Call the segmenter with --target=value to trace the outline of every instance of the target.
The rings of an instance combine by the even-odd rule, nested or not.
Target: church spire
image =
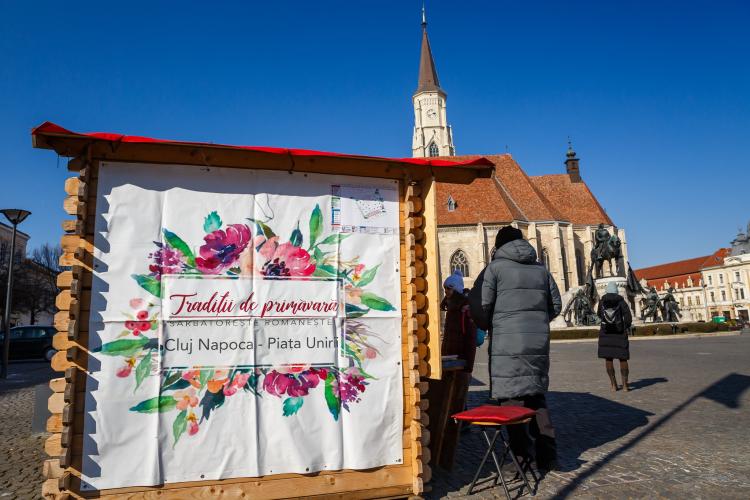
[[[420,59],[418,87],[416,93],[427,91],[435,91],[444,92],[440,88],[437,73],[431,51],[429,40],[427,33],[427,24],[424,3],[422,9],[422,39]]]
[[[412,98],[415,116],[415,122],[412,146],[412,153],[414,157],[455,156],[451,126],[447,123],[446,106],[447,95],[440,87],[427,33],[427,25],[424,4],[422,10],[422,41],[420,59],[418,87]]]

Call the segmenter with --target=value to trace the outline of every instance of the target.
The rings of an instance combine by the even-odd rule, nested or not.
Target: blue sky
[[[21,227],[32,236],[30,246],[59,241],[66,162],[47,150],[32,150],[29,130],[47,119],[76,131],[108,131],[176,139],[306,148],[387,156],[409,156],[413,122],[410,98],[416,86],[420,33],[420,1],[136,2],[114,5],[90,2],[0,2],[0,172],[4,181],[0,205],[27,208],[34,213]],[[584,178],[615,222],[627,230],[632,265],[638,267],[707,254],[727,244],[750,217],[748,190],[750,186],[750,4],[743,1],[646,2],[472,1],[432,1],[427,2],[429,33],[441,83],[448,94],[448,114],[459,155],[511,152],[530,175],[563,172],[567,135],[572,136]]]

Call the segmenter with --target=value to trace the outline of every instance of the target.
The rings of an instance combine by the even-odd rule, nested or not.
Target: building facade
[[[740,232],[730,248],[720,248],[711,255],[639,269],[634,272],[643,286],[652,286],[662,293],[672,288],[683,312],[683,320],[694,321],[708,321],[717,316],[746,323],[750,322],[750,240],[746,233]]]
[[[502,226],[511,225],[520,229],[554,277],[560,289],[564,292],[582,285],[591,263],[591,251],[594,246],[594,231],[600,223],[620,237],[625,261],[627,261],[627,239],[624,230],[615,226],[581,177],[576,153],[569,147],[565,161],[565,173],[529,177],[510,154],[482,155],[494,163],[496,171],[491,179],[477,179],[471,185],[438,184],[436,193],[440,272],[443,279],[456,269],[462,270],[468,287],[491,258],[496,233]],[[446,92],[439,86],[437,72],[428,37],[426,22],[423,16],[418,87],[413,99],[415,119],[413,146],[413,157],[439,156],[463,160],[480,157],[476,155],[456,156],[452,131],[447,121]],[[610,271],[605,264],[605,275]]]

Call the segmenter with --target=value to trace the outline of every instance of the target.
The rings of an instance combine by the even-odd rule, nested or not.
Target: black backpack
[[[603,307],[602,312],[601,324],[603,325],[606,333],[624,333],[624,320],[620,302],[619,301],[613,306]]]

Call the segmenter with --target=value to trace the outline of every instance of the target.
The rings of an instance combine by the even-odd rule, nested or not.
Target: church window
[[[546,248],[542,248],[542,261],[545,267],[549,270],[550,270],[550,259],[548,250]]]
[[[436,157],[440,155],[438,146],[434,143],[436,142],[431,142],[428,147],[428,156],[432,157]]]
[[[584,281],[584,263],[582,254],[580,249],[576,249],[575,252],[576,263],[576,267],[578,278],[578,282],[582,285]]]
[[[462,250],[458,249],[453,254],[450,259],[450,266],[451,272],[458,270],[461,272],[464,277],[469,276],[469,265],[468,260],[466,254]]]
[[[447,203],[447,207],[449,212],[455,211],[457,207],[457,203],[456,202],[452,197],[453,196],[449,195]]]

